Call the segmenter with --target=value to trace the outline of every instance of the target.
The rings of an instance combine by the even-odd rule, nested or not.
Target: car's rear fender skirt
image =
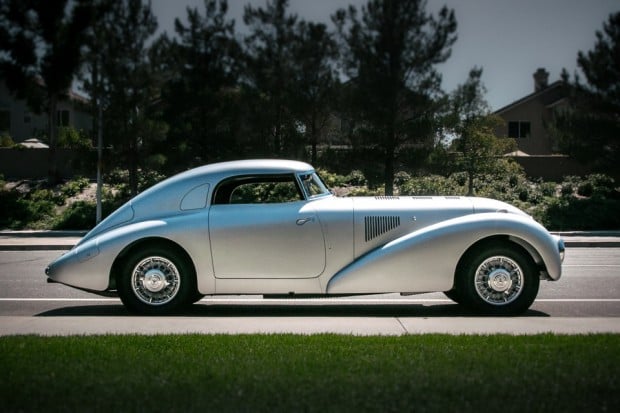
[[[118,252],[114,254],[114,264],[110,267],[109,278],[111,286],[114,282],[115,272],[124,258],[137,248],[141,248],[157,244],[164,244],[168,247],[176,250],[187,260],[187,264],[191,266],[197,279],[197,287],[200,292],[206,294],[215,293],[215,287],[211,259],[209,252],[208,233],[206,227],[206,219],[203,224],[193,222],[190,216],[182,216],[161,220],[146,221],[127,228],[127,234],[123,236],[114,236],[114,229],[110,235],[112,239],[122,248],[115,248]]]
[[[518,244],[529,252],[535,261],[545,268],[551,279],[559,279],[561,262],[557,249],[557,242],[544,228],[528,217],[513,214],[499,213],[486,213],[465,216],[449,220],[412,232],[368,253],[340,271],[331,278],[325,292],[332,294],[384,292],[409,292],[446,291],[452,288],[456,269],[461,258],[470,247],[484,239],[500,236]]]
[[[173,248],[181,250],[195,270],[199,291],[206,293],[211,293],[215,292],[215,287],[210,254],[204,251],[209,251],[208,234],[206,227],[206,219],[202,225],[192,224],[188,216],[182,216],[168,219],[153,220],[136,223],[117,228],[94,237],[86,242],[82,243],[50,265],[50,278],[58,282],[79,288],[97,291],[102,291],[114,289],[115,272],[118,268],[118,264],[132,248],[152,242],[165,242]]]

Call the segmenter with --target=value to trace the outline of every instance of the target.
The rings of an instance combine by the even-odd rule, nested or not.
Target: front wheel
[[[531,257],[517,245],[505,244],[491,246],[487,245],[477,249],[466,256],[459,267],[456,282],[456,289],[460,298],[465,305],[479,311],[493,315],[514,315],[519,314],[527,310],[535,299],[539,289],[539,276],[537,267]]]
[[[185,258],[180,254],[174,251],[159,247],[148,247],[143,250],[135,251],[125,262],[117,276],[117,285],[118,293],[123,303],[130,311],[150,315],[157,315],[168,314],[179,310],[191,303],[196,292],[194,271]]]

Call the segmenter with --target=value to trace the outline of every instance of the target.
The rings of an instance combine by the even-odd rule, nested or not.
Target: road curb
[[[581,334],[620,334],[620,325],[617,318],[552,318],[530,317],[501,318],[477,317],[434,317],[430,318],[408,317],[362,317],[358,318],[344,317],[211,317],[204,318],[172,317],[97,316],[72,317],[48,317],[0,316],[0,336],[27,335],[58,336],[124,334],[156,335],[165,334],[295,334],[300,335],[323,334],[335,334],[357,336],[397,336],[431,334],[468,335],[485,335],[502,334],[517,335],[562,334],[570,335]]]

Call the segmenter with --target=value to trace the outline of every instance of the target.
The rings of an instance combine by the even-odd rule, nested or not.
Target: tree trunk
[[[138,172],[137,161],[138,155],[137,153],[138,149],[138,145],[137,138],[134,133],[130,139],[129,152],[129,181],[131,194],[132,198],[138,194]]]
[[[384,183],[385,187],[385,196],[392,196],[394,193],[393,183],[394,179],[394,166],[396,146],[395,143],[395,134],[392,122],[386,136],[385,155]]]
[[[392,150],[386,153],[385,160],[384,181],[385,179],[385,196],[392,196],[394,193],[393,183],[394,179],[394,151]]]
[[[315,165],[317,161],[317,143],[318,139],[317,135],[316,118],[315,114],[312,115],[311,124],[311,148],[312,146],[311,153],[311,165]]]

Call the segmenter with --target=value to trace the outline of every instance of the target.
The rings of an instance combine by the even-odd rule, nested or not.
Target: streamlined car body
[[[517,208],[502,202],[481,198],[453,196],[418,196],[338,197],[332,195],[309,163],[280,160],[249,160],[211,164],[182,173],[159,183],[127,202],[93,229],[71,250],[50,264],[46,271],[51,280],[81,289],[102,294],[117,293],[129,311],[148,314],[164,314],[178,311],[206,295],[237,294],[285,295],[291,297],[394,293],[444,292],[455,301],[472,308],[492,314],[515,314],[527,310],[536,297],[540,280],[560,279],[564,247],[562,241]]]

